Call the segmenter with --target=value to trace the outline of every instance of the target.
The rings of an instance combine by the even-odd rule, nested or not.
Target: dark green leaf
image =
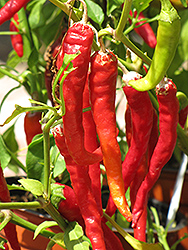
[[[153,0],[147,0],[143,1],[137,0],[133,0],[133,5],[135,9],[136,7],[137,12],[139,13],[144,10],[149,6],[149,3]]]
[[[64,241],[67,248],[69,250],[79,249],[80,250],[89,250],[89,245],[90,245],[88,241],[84,240],[83,239],[84,234],[82,228],[75,222],[70,222],[68,226],[65,231],[64,237]]]
[[[19,180],[18,180],[26,190],[30,191],[33,195],[40,196],[42,196],[44,191],[44,187],[40,181],[33,179],[21,179]]]
[[[90,18],[95,22],[101,25],[104,20],[104,14],[102,8],[97,4],[91,0],[86,0],[87,7],[88,11],[88,14],[89,18]]]
[[[45,24],[45,20],[44,19],[42,10],[43,6],[43,4],[47,1],[45,0],[41,0],[37,2],[36,3],[33,7],[31,11],[28,19],[31,29],[35,29],[40,27],[44,25]]]
[[[2,135],[0,135],[0,163],[3,170],[6,166],[7,168],[8,163],[10,162],[11,158],[10,154],[9,154],[6,146],[3,139]]]
[[[187,33],[188,27],[188,18],[184,23],[182,27],[181,33],[180,42],[178,49],[180,53],[182,60],[184,61],[188,60],[188,31]]]
[[[15,124],[14,124],[6,130],[3,134],[3,138],[6,145],[9,149],[11,151],[14,153],[17,152],[18,148],[18,144],[16,140],[15,135],[14,128],[15,130]]]
[[[186,8],[188,5],[187,6],[187,1],[185,0],[181,0],[182,5]]]
[[[43,139],[40,135],[39,139],[34,141],[29,145],[26,157],[26,170],[28,178],[36,179],[41,181],[42,182],[43,182],[44,174],[44,160],[43,143]],[[50,146],[54,145],[54,139],[51,135],[50,142]]]
[[[115,9],[120,7],[124,2],[124,0],[107,0],[107,15],[109,16]]]
[[[35,49],[34,48],[30,55],[28,59],[28,65],[31,70],[34,66],[36,66],[37,61],[38,63],[39,56],[38,51]]]

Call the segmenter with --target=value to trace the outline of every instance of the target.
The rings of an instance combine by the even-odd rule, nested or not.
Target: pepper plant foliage
[[[50,239],[47,249],[51,249],[55,243],[65,249],[89,249],[93,247],[87,233],[78,222],[69,220],[61,216],[59,212],[50,200],[52,184],[56,182],[72,187],[70,175],[66,167],[65,155],[62,156],[53,135],[54,128],[62,123],[66,110],[63,91],[64,82],[76,69],[73,62],[82,53],[65,54],[62,66],[57,70],[56,60],[63,45],[62,38],[73,22],[77,22],[81,20],[84,14],[85,7],[82,1],[73,1],[68,3],[64,0],[33,0],[27,1],[27,5],[19,10],[18,14],[20,22],[18,28],[23,40],[23,56],[19,57],[14,48],[7,56],[7,61],[0,64],[0,78],[8,76],[17,82],[17,86],[10,88],[0,102],[0,111],[6,108],[8,96],[23,87],[30,96],[31,107],[22,107],[15,102],[15,108],[1,124],[2,127],[14,122],[5,132],[0,135],[0,163],[3,170],[8,167],[17,173],[20,167],[25,173],[26,178],[19,181],[19,186],[14,185],[8,186],[10,191],[16,189],[30,191],[33,195],[35,201],[22,203],[16,202],[0,203],[0,209],[29,208],[33,209],[42,208],[51,216],[53,221],[43,223],[38,226],[29,224],[11,212],[10,220],[14,223],[28,227],[35,232],[34,239],[40,234]],[[99,50],[100,46],[113,52],[117,57],[119,64],[117,79],[121,81],[124,71],[134,71],[145,76],[151,64],[155,48],[148,45],[143,34],[139,33],[138,29],[144,27],[142,22],[150,26],[153,33],[148,35],[156,39],[160,14],[160,0],[108,0],[104,1],[98,0],[85,0],[87,9],[88,21],[94,32],[94,39],[92,49],[92,53]],[[188,87],[186,83],[188,78],[188,9],[186,0],[176,1],[172,0],[180,18],[181,28],[179,42],[177,48],[173,48],[175,55],[169,67],[166,71],[166,76],[174,81],[177,87],[177,95],[181,111],[188,106]],[[19,160],[20,152],[15,134],[15,125],[21,114],[41,112],[41,117],[40,121],[42,132],[33,134],[31,143],[28,143],[24,164]],[[149,229],[158,228],[158,236],[164,231],[165,235],[159,243],[148,237],[147,242],[140,241],[125,232],[122,227],[131,226],[118,211],[116,220],[104,214],[105,220],[108,220],[109,227],[113,226],[134,249],[170,249],[166,240],[167,230],[148,222]],[[179,162],[183,151],[188,156],[188,149],[187,122],[183,128],[178,123],[177,130],[177,145],[174,150],[174,156]],[[121,153],[121,159],[124,160],[129,149],[125,133],[117,119],[118,135],[118,141]],[[153,106],[158,113],[158,104],[154,89],[149,89],[149,94]],[[46,232],[48,228],[57,225],[61,228],[58,234]],[[101,181],[105,183],[106,174],[103,161],[101,165]],[[1,211],[1,227],[6,224],[7,216]],[[0,36],[17,35],[6,30],[0,30]],[[18,73],[17,66],[23,63],[26,69]],[[31,119],[30,124],[30,132],[25,129],[25,133],[31,133],[35,125]],[[117,86],[116,93],[121,93],[124,82]],[[50,92],[47,86],[47,79],[50,75],[50,84],[53,82]],[[55,44],[59,40],[58,45],[60,49],[54,56]],[[83,109],[83,113],[92,111],[90,106]],[[0,9],[8,1],[0,0]],[[139,20],[139,15],[142,12],[146,18]],[[126,196],[129,204],[130,197],[128,189]],[[169,3],[169,0],[161,0],[163,2]],[[116,104],[117,111],[120,103]],[[169,35],[172,30],[168,29]],[[129,14],[131,9],[133,15]],[[62,71],[64,75],[61,79]]]

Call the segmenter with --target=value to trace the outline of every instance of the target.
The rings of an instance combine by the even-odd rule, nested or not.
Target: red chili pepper
[[[90,165],[94,163],[102,161],[102,156],[101,152],[95,152],[91,153],[86,150],[84,146],[84,131],[82,123],[83,93],[85,84],[87,76],[90,58],[92,44],[94,35],[92,30],[89,25],[78,22],[69,28],[63,40],[62,49],[58,55],[56,63],[57,69],[61,69],[60,68],[63,62],[64,54],[74,54],[80,51],[80,53],[72,62],[75,70],[70,73],[66,78],[63,84],[63,93],[65,104],[65,109],[66,111],[63,117],[63,129],[66,141],[67,146],[70,154],[77,164],[82,165]]]
[[[21,249],[19,245],[18,238],[17,239],[16,225],[9,222],[4,228],[4,230],[6,237],[12,248],[12,249],[16,250],[20,250]],[[4,177],[3,171],[0,165],[0,201],[3,202],[11,202],[11,198],[10,195],[5,178]]]
[[[80,211],[75,194],[75,193],[72,188],[66,185],[58,183],[57,183],[53,185],[52,190],[51,200],[52,204],[56,207],[62,216],[69,221],[76,221],[82,226],[83,230],[85,230],[85,226]],[[118,249],[119,250],[123,250],[123,249],[122,245],[119,239],[109,227],[103,222],[102,227],[104,235],[105,245],[106,243],[106,249],[110,250],[114,250]],[[59,188],[54,187],[59,185]],[[62,194],[63,196],[65,198],[62,198]]]
[[[146,151],[146,152],[143,156],[140,164],[133,180],[130,185],[130,194],[131,206],[133,209],[135,201],[137,192],[148,170],[148,151]],[[140,218],[138,222],[136,227],[134,229],[134,237],[139,240],[145,242],[146,240],[146,232],[147,212],[147,203],[146,206],[144,208],[144,212],[142,216]],[[132,134],[133,129],[132,128],[132,123],[131,110],[129,105],[127,102],[127,108],[125,114],[126,130],[126,134],[127,142],[130,149],[131,144]]]
[[[176,94],[177,90],[175,85],[170,79],[164,79],[157,85],[156,92],[159,105],[159,129],[160,133],[158,141],[151,158],[149,167],[149,171],[141,185],[138,191],[136,198],[135,205],[133,209],[133,219],[132,226],[135,227],[139,218],[143,211],[143,207],[146,201],[149,192],[159,177],[162,169],[164,165],[168,162],[172,155],[174,148],[176,144],[177,133],[176,131],[178,122],[178,118],[179,104]]]
[[[102,222],[102,227],[104,235],[104,236],[106,247],[107,250],[124,250],[124,249],[120,240],[115,234],[105,223],[106,222]]]
[[[91,180],[89,176],[89,170],[88,166],[81,165],[77,165],[74,161],[70,155],[65,141],[65,137],[61,126],[58,130],[57,126],[53,132],[56,144],[59,148],[60,152],[64,157],[66,163],[66,167],[70,175],[71,183],[74,190],[81,213],[85,223],[85,229],[87,237],[90,239],[93,249],[98,250],[106,250],[103,233],[101,226],[101,218],[95,198],[92,191]]]
[[[82,217],[80,211],[75,194],[74,190],[69,186],[63,184],[57,183],[53,184],[52,183],[51,193],[51,197],[50,199],[53,205],[57,208],[59,212],[66,220],[71,221],[77,221],[84,229],[84,222]]]
[[[21,34],[17,34],[15,35],[11,35],[11,42],[14,49],[19,57],[22,57],[23,55],[23,40]],[[19,32],[19,30],[16,25],[15,25],[13,21],[11,21],[10,24],[10,31],[14,31]],[[19,25],[19,21],[17,20],[19,20],[18,13],[16,13],[13,17],[14,21]]]
[[[85,137],[84,139],[85,147],[89,152],[93,152],[94,151],[99,147],[99,143],[97,137],[96,127],[91,110],[89,110],[83,113],[83,124]],[[89,166],[89,175],[91,179],[93,193],[99,209],[101,215],[101,217],[103,213],[102,209],[101,190],[101,183],[100,176],[101,172],[100,169],[100,164],[99,162]],[[89,89],[88,82],[87,80],[86,83],[84,90],[83,97],[83,109],[91,107],[90,106]]]
[[[14,15],[15,14],[31,0],[9,0],[0,10],[0,25],[12,18]]]
[[[125,192],[126,192],[131,183],[135,176],[137,170],[141,162],[143,155],[146,153],[149,141],[153,122],[152,118],[153,114],[153,107],[151,103],[150,98],[147,92],[140,92],[134,89],[130,85],[126,85],[122,88],[125,94],[131,111],[132,123],[132,135],[129,149],[124,160],[122,165],[122,169],[124,184]],[[107,205],[106,212],[110,217],[116,212],[116,207],[113,203],[111,197],[110,197]],[[142,76],[135,72],[130,72],[124,76],[123,80],[126,84],[130,79],[138,79]]]
[[[91,104],[94,120],[96,125],[100,143],[103,154],[103,160],[106,170],[108,182],[109,187],[112,198],[117,207],[123,216],[130,222],[132,218],[131,213],[129,207],[125,198],[125,193],[123,180],[122,175],[121,154],[118,142],[117,141],[116,118],[115,111],[115,97],[116,91],[117,69],[117,60],[115,56],[110,52],[106,52],[98,51],[92,56],[91,61],[91,72],[89,78],[89,84],[91,100]]]
[[[134,29],[137,34],[141,36],[145,43],[152,48],[156,48],[155,47],[157,43],[156,37],[153,30],[150,25],[151,24],[147,23],[144,22],[146,21],[141,21],[137,23],[137,24]],[[141,12],[140,12],[138,17],[138,21],[145,18],[144,14]],[[134,19],[137,15],[137,12],[135,10],[134,15]],[[130,11],[130,16],[133,17],[133,14],[131,10]],[[133,20],[129,19],[130,24],[133,22],[131,21]],[[142,24],[143,25],[137,28],[136,27]]]
[[[36,112],[30,113],[32,112],[26,112],[26,114],[24,118],[24,129],[26,137],[26,141],[28,145],[30,144],[32,140],[35,135],[40,134],[42,133],[41,124],[39,122],[41,118],[41,112]]]

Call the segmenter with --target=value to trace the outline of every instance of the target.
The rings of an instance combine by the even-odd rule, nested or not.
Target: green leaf
[[[64,237],[64,241],[66,246],[68,250],[89,250],[89,242],[83,239],[84,234],[82,228],[75,222],[70,222],[68,226],[65,231]]]
[[[187,6],[187,1],[185,0],[181,0],[182,5],[186,8],[188,5]]]
[[[53,173],[53,177],[55,178],[61,174],[66,170],[66,165],[65,161],[62,157],[60,154],[56,162],[55,163]]]
[[[146,9],[149,5],[149,3],[153,0],[147,0],[143,1],[137,0],[133,0],[133,4],[132,2],[134,9],[135,7],[138,13],[139,13]]]
[[[31,70],[34,66],[36,66],[37,61],[38,63],[39,58],[39,54],[37,50],[35,49],[33,49],[28,59],[28,65]]]
[[[26,190],[30,191],[33,195],[40,196],[42,196],[44,191],[44,187],[40,181],[33,179],[21,179],[19,180],[18,180]]]
[[[184,22],[181,32],[180,39],[180,43],[178,48],[182,59],[184,61],[188,60],[188,31],[187,33],[188,27],[188,19]]]
[[[9,123],[10,122],[15,118],[22,113],[24,113],[28,111],[38,111],[47,110],[49,107],[50,109],[50,107],[46,105],[40,106],[24,107],[18,106],[20,105],[15,105],[15,109],[16,108],[11,115],[11,116],[8,117],[3,124],[0,124],[0,126],[4,126],[4,125]]]
[[[104,14],[102,8],[97,4],[91,0],[86,0],[86,1],[88,12],[89,19],[90,17],[92,20],[100,25],[101,25],[104,20]]]
[[[34,239],[45,229],[53,226],[57,226],[59,224],[55,221],[45,221],[38,225],[36,229],[37,230],[35,230],[33,239]]]
[[[107,15],[109,16],[115,9],[120,7],[124,2],[124,0],[107,0]]]
[[[15,123],[7,129],[3,134],[3,138],[6,145],[8,149],[15,153],[17,152],[18,148],[18,144],[15,137],[15,131],[14,133],[15,127]]]
[[[31,11],[28,19],[31,29],[35,29],[41,27],[45,24],[45,21],[43,15],[42,8],[43,10],[43,4],[47,1],[45,0],[41,0],[36,2],[35,3],[35,4],[32,9]]]
[[[55,243],[59,245],[64,249],[66,249],[64,242],[64,233],[59,233],[57,234],[51,238],[49,243],[48,244],[46,250],[50,250],[53,246]]]
[[[8,163],[10,162],[11,158],[10,154],[9,154],[6,146],[3,139],[2,135],[0,135],[0,163],[3,170],[6,166],[7,168]]]
[[[26,157],[26,167],[27,177],[30,178],[40,180],[43,184],[44,172],[44,160],[43,141],[43,137],[40,136],[37,140],[34,141],[29,145]],[[51,134],[50,142],[50,146],[52,146],[55,144],[53,136]]]

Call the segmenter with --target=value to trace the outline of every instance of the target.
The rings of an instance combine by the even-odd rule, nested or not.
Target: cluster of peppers
[[[114,233],[107,227],[102,208],[101,200],[100,163],[105,165],[110,194],[105,213],[111,216],[115,213],[116,209],[129,221],[134,229],[134,235],[138,240],[145,241],[148,193],[158,178],[163,167],[171,157],[175,146],[177,137],[176,132],[178,121],[179,102],[176,96],[177,89],[174,83],[164,76],[171,62],[177,46],[180,29],[180,21],[175,9],[172,10],[165,0],[161,0],[162,7],[157,36],[157,41],[148,42],[148,46],[155,47],[155,51],[151,65],[145,77],[135,72],[123,72],[123,88],[127,101],[127,105],[125,113],[126,129],[126,136],[129,149],[122,163],[121,154],[117,139],[118,131],[116,124],[115,99],[118,70],[118,61],[116,56],[101,43],[101,48],[91,56],[92,45],[94,37],[93,29],[87,23],[87,18],[83,18],[82,22],[74,23],[53,46],[51,53],[53,64],[59,70],[62,66],[65,54],[78,54],[72,62],[74,69],[64,80],[62,89],[66,112],[62,117],[63,123],[52,130],[55,142],[65,160],[67,169],[70,175],[72,187],[57,183],[52,185],[51,201],[63,217],[69,221],[77,221],[82,227],[91,242],[93,249],[106,250],[123,249],[120,241]],[[7,11],[10,7],[10,0],[0,11],[0,24],[14,16],[17,23],[16,12],[28,2],[21,0],[19,5],[15,4],[15,8],[11,8],[12,12]],[[46,85],[49,92],[49,98],[54,106],[56,101],[51,94],[54,75],[49,64],[46,70]],[[159,106],[159,119],[150,99],[148,91],[156,87],[156,94]],[[21,249],[16,239],[12,244],[12,234],[17,232],[9,222],[5,228],[5,233],[11,226],[11,237],[7,237],[14,249]],[[130,188],[131,210],[124,196],[129,186]],[[32,115],[28,113],[25,119],[25,128],[30,125],[29,121]],[[29,145],[34,135],[27,135],[27,142]],[[10,197],[7,193],[8,200],[3,200],[4,194],[0,196],[1,201],[10,201]],[[2,173],[0,184],[4,185],[4,178]],[[18,29],[11,24],[11,31]],[[18,55],[22,56],[23,52],[19,49]],[[140,34],[139,27],[134,30]],[[40,120],[40,112],[36,119]],[[65,70],[59,80],[63,78]]]
[[[59,71],[65,54],[76,54],[79,50],[79,55],[72,61],[74,69],[65,79],[63,83],[63,94],[66,111],[62,118],[63,122],[60,126],[52,129],[56,144],[64,157],[71,181],[80,213],[76,221],[82,225],[86,234],[91,241],[93,249],[114,249],[118,243],[110,248],[106,246],[104,224],[106,220],[102,216],[100,185],[100,161],[105,165],[110,194],[105,213],[111,216],[115,213],[116,209],[133,225],[135,238],[142,241],[146,241],[146,226],[148,193],[158,178],[163,167],[171,157],[175,146],[177,137],[176,130],[178,121],[179,103],[176,95],[177,89],[174,83],[164,76],[170,64],[167,54],[171,50],[166,47],[166,56],[154,79],[150,79],[150,68],[144,79],[137,72],[125,72],[123,76],[123,88],[127,101],[127,106],[125,114],[126,126],[126,134],[129,150],[123,162],[121,160],[121,154],[117,139],[118,131],[116,125],[115,103],[116,83],[118,72],[118,61],[115,55],[101,44],[101,49],[91,56],[91,50],[93,39],[93,32],[90,26],[85,23],[78,22],[69,28],[62,41],[61,46],[55,58],[55,64]],[[179,17],[176,16],[175,21],[167,25],[161,16],[158,31],[156,51],[160,49],[162,39],[160,33],[170,25],[172,32],[179,27]],[[159,106],[159,129],[158,126],[158,116],[152,104],[148,91],[156,86],[156,93]],[[55,205],[63,216],[67,216],[61,199]],[[128,205],[124,195],[130,186],[131,210]],[[156,54],[152,62],[151,69],[158,59]],[[173,42],[173,51],[175,50],[178,40]],[[92,109],[83,113],[83,109],[90,107]],[[140,90],[134,88],[138,81]],[[97,142],[97,135],[100,143]],[[148,79],[147,85],[145,79]]]

